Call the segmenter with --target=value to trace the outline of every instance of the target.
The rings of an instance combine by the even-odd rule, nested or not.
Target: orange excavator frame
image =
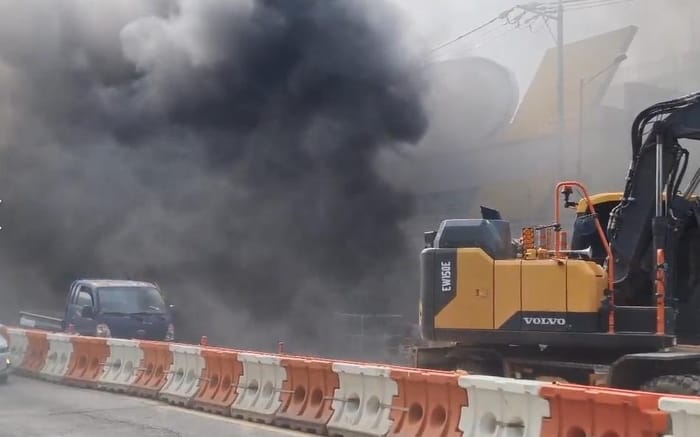
[[[562,232],[560,226],[560,212],[559,193],[562,188],[569,188],[573,186],[581,190],[587,203],[588,210],[595,218],[596,229],[605,249],[608,259],[607,267],[608,273],[608,288],[610,295],[610,300],[611,306],[608,319],[608,333],[615,333],[615,327],[614,296],[613,290],[614,272],[614,261],[612,252],[605,233],[599,220],[592,201],[586,188],[581,182],[575,181],[564,181],[557,184],[555,190],[555,223],[557,226],[555,229],[556,237],[554,240],[555,245],[554,254],[556,258],[560,258],[560,247],[561,243],[560,232]]]

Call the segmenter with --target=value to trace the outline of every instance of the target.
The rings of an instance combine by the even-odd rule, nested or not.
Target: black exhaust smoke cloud
[[[87,276],[132,277],[158,281],[182,312],[187,333],[237,339],[253,346],[283,332],[316,342],[329,331],[322,315],[347,309],[373,312],[392,311],[395,302],[415,302],[415,283],[404,289],[388,280],[416,257],[407,250],[398,224],[411,213],[410,197],[390,187],[372,166],[377,151],[419,141],[428,123],[420,101],[421,86],[411,68],[414,62],[401,45],[398,17],[384,4],[375,2],[202,0],[162,2],[87,2],[66,0],[50,5],[42,1],[3,2],[0,6],[0,190],[2,194],[0,256],[5,296],[19,305],[59,304],[71,279]]]

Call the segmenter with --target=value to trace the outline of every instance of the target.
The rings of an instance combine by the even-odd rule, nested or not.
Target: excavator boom
[[[648,304],[651,294],[641,290],[648,290],[654,269],[653,256],[655,246],[665,246],[668,222],[664,220],[658,220],[658,229],[654,230],[652,225],[656,217],[666,216],[669,208],[675,206],[675,199],[687,167],[689,152],[678,144],[679,139],[700,139],[700,92],[682,98],[656,104],[641,112],[634,121],[632,128],[632,159],[627,176],[623,198],[619,205],[613,209],[608,226],[608,237],[615,261],[615,290],[626,304]],[[646,130],[650,131],[644,140]]]

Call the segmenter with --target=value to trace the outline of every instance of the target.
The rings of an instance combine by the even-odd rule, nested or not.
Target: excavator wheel
[[[495,376],[502,376],[502,370],[498,366],[498,364],[490,361],[460,361],[452,366],[453,371],[474,375]]]
[[[487,368],[482,364],[478,364],[474,362],[460,362],[452,366],[452,370],[460,373],[464,373],[474,375],[487,375]]]
[[[665,375],[654,378],[640,386],[640,390],[649,392],[669,394],[697,396],[700,395],[700,375]]]

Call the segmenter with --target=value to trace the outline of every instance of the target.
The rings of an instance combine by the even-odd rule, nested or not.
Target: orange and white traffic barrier
[[[96,387],[100,378],[103,373],[105,364],[108,360],[110,352],[106,339],[93,337],[72,336],[73,350],[64,381],[71,385],[83,387]]]
[[[107,345],[109,349],[109,357],[104,364],[104,370],[98,380],[98,388],[118,392],[126,392],[138,377],[138,371],[144,356],[143,350],[139,346],[139,342],[135,340],[115,339],[111,338],[107,340]]]
[[[327,431],[326,426],[332,415],[331,402],[335,392],[339,387],[339,377],[333,370],[331,361],[300,358],[283,358],[281,363],[285,370],[287,376],[283,383],[280,397],[281,405],[274,418],[274,424],[306,432],[325,435]]]
[[[11,341],[10,339],[9,330],[7,326],[3,325],[0,324],[0,336],[3,337],[8,344],[9,345]]]
[[[243,352],[238,352],[238,358],[244,368],[236,390],[236,398],[231,407],[231,417],[268,424],[273,421],[274,415],[282,405],[280,396],[283,382],[287,377],[285,368],[281,365],[280,357],[272,355]]]
[[[236,398],[236,388],[239,383],[240,377],[243,372],[243,365],[238,359],[238,352],[229,350],[210,348],[201,348],[201,354],[205,362],[205,366],[202,377],[202,384],[192,403],[194,408],[204,411],[229,416],[231,412],[231,407]]]
[[[540,396],[548,400],[551,408],[551,416],[545,419],[542,429],[542,436],[562,437],[577,436],[607,436],[628,437],[645,436],[654,437],[662,435],[668,431],[670,422],[668,414],[658,409],[659,399],[662,395],[650,393],[564,384],[548,384],[541,387]]]
[[[9,342],[10,348],[10,354],[11,366],[15,367],[19,367],[22,363],[26,354],[29,343],[24,329],[8,328],[8,334],[10,338]]]
[[[59,333],[52,333],[45,335],[49,344],[49,348],[44,365],[38,375],[43,379],[55,382],[62,380],[69,370],[69,365],[73,352],[73,345],[71,336]]]
[[[139,366],[136,370],[137,375],[133,383],[128,389],[129,393],[145,397],[156,398],[159,392],[166,382],[167,372],[169,371],[173,361],[173,356],[168,343],[149,341],[139,341],[139,347],[143,352],[143,358]]]
[[[391,377],[391,371],[390,367],[335,362],[332,367],[334,371],[339,377],[339,387],[334,394],[332,404],[333,414],[327,426],[329,434],[337,436],[354,436],[358,435],[375,436],[385,436],[391,428],[392,422],[390,416],[390,411],[393,397],[398,395],[398,385]]]
[[[531,381],[480,375],[469,375],[459,377],[459,385],[467,390],[468,400],[468,405],[462,409],[459,428],[467,437],[486,437],[508,435],[509,429],[516,428],[520,437],[554,437],[558,434],[542,433],[542,420],[550,416],[550,406],[546,399],[540,396],[541,387],[546,383],[539,381]],[[560,437],[571,437],[565,434]]]
[[[201,380],[202,372],[205,366],[204,360],[201,355],[199,347],[177,344],[173,344],[169,346],[173,357],[172,364],[166,375],[166,382],[159,392],[159,399],[168,401],[169,403],[188,407],[199,389]]]
[[[47,338],[47,333],[42,331],[26,330],[25,334],[28,342],[26,351],[23,360],[19,366],[20,373],[32,376],[37,376],[45,364],[49,348],[49,344]]]
[[[471,437],[688,437],[697,435],[700,428],[700,398],[474,375],[345,362],[333,362],[309,358],[240,352],[225,349],[154,342],[83,337],[32,330],[9,328],[11,356],[26,374],[70,384],[98,388],[112,384],[128,387],[128,393],[144,396],[164,395],[183,400],[185,405],[256,421],[334,436]],[[187,382],[186,374],[195,375],[193,385],[175,384],[178,374]]]
[[[398,395],[393,399],[391,413],[392,427],[387,436],[417,437],[424,436],[449,437],[460,437],[464,434],[458,429],[463,409],[468,406],[467,391],[459,385],[459,375],[448,372],[426,371],[393,368],[391,372],[391,378],[398,383]]]
[[[664,435],[664,437],[696,437],[700,431],[700,398],[694,397],[668,397],[664,396],[659,399],[658,404],[660,410],[668,414],[671,419],[671,423],[670,432]]]

